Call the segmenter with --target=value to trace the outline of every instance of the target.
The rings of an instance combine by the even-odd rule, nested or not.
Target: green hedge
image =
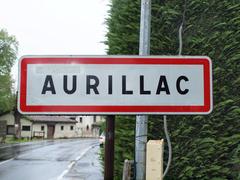
[[[205,116],[169,116],[168,120],[173,149],[173,159],[171,167],[166,179],[233,179],[240,179],[240,0],[192,0],[186,2],[186,14],[183,32],[183,55],[207,55],[213,60],[213,86],[214,108],[212,114]],[[111,0],[111,7],[107,21],[108,30],[106,43],[109,47],[108,54],[120,54],[125,55],[138,54],[140,11],[140,0]],[[178,55],[178,29],[182,21],[182,14],[184,10],[184,1],[174,0],[170,1],[164,0],[152,0],[152,18],[151,51],[152,55]],[[122,165],[125,158],[134,159],[134,141],[135,117],[129,116],[118,116],[116,122],[115,173],[117,179],[121,179],[122,169]],[[164,138],[163,129],[163,122],[161,116],[149,116],[149,139],[157,139]],[[167,157],[167,148],[165,152],[165,157]]]

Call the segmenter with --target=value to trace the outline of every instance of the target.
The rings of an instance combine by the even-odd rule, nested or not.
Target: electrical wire
[[[168,162],[165,170],[164,171],[163,177],[166,177],[164,176],[168,173],[170,166],[172,158],[172,149],[170,137],[168,133],[167,124],[167,116],[165,115],[163,116],[164,120],[163,118],[164,122],[164,131],[167,141],[169,154],[168,152]]]
[[[163,174],[163,178],[165,177],[169,170],[171,164],[172,158],[172,151],[171,140],[168,132],[167,125],[167,116],[165,115],[163,116],[164,124],[164,133],[167,141],[168,149],[168,160],[167,165],[165,169]],[[178,55],[181,56],[182,52],[182,48],[183,44],[182,39],[183,27],[185,23],[185,19],[186,7],[187,0],[185,0],[184,7],[184,9],[182,17],[182,22],[179,28],[178,36],[179,38],[179,51]]]
[[[181,56],[182,52],[182,35],[183,23],[182,23],[179,28],[179,54],[177,55]]]

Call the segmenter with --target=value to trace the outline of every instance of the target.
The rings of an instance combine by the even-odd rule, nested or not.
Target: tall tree
[[[18,42],[17,42],[15,37],[14,36],[10,36],[7,31],[2,29],[1,31],[0,29],[0,114],[10,110],[12,110],[14,103],[15,103],[14,98],[12,86],[13,86],[13,81],[11,77],[11,68],[13,65],[16,58],[18,47]]]

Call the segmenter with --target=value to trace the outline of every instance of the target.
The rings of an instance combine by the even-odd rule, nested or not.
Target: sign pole
[[[143,180],[145,179],[146,169],[146,149],[147,137],[148,121],[148,117],[146,116],[136,116],[136,123],[135,144],[135,161],[136,169],[135,173],[136,177],[137,180]],[[145,56],[150,54],[150,42],[151,12],[151,0],[141,0],[141,12],[140,29],[139,50],[139,55],[141,56]]]
[[[105,142],[105,154],[104,159],[105,157],[104,175],[104,180],[110,180],[114,179],[114,138],[115,132],[114,134],[115,126],[115,116],[113,115],[108,115],[106,119],[106,123]]]

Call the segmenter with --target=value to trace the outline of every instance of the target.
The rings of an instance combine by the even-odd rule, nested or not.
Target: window
[[[44,126],[41,126],[41,131],[44,131]]]
[[[82,123],[82,117],[79,118],[80,123]]]
[[[15,130],[14,125],[7,125],[7,135],[14,135],[15,134]]]
[[[73,130],[75,128],[72,126],[70,126],[70,130]]]
[[[71,120],[75,120],[75,117],[70,117]]]
[[[30,126],[22,126],[22,131],[30,131]]]
[[[93,116],[93,120],[95,124],[96,122],[96,116]]]
[[[64,126],[61,126],[61,130],[64,130]]]

